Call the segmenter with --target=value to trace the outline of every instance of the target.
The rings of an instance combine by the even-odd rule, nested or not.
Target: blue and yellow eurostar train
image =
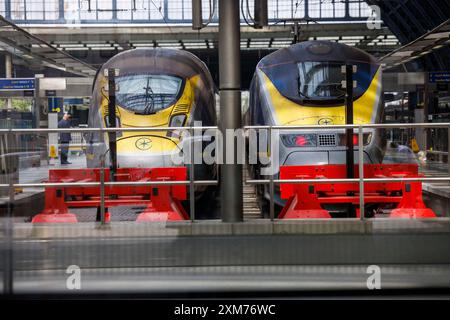
[[[195,121],[201,121],[203,126],[215,126],[217,122],[215,104],[215,86],[206,64],[189,52],[171,49],[157,48],[153,49],[136,49],[123,52],[113,57],[102,66],[94,80],[93,95],[90,107],[88,125],[93,128],[101,128],[108,127],[108,80],[104,74],[104,69],[118,69],[118,75],[115,79],[116,87],[116,127],[125,128],[156,127],[187,127],[193,125]],[[181,153],[182,137],[169,131],[135,131],[121,132],[117,134],[117,167],[167,167],[181,165],[173,161],[173,155]],[[88,146],[86,151],[87,167],[100,167],[100,156],[108,153],[108,134],[89,133],[85,137]],[[203,165],[195,165],[195,179],[213,179],[216,175],[214,167]],[[106,156],[107,166],[110,159]]]
[[[279,50],[263,58],[258,64],[251,84],[249,107],[244,120],[247,125],[319,125],[324,126],[345,124],[345,90],[341,85],[346,76],[342,71],[342,66],[350,64],[356,66],[354,78],[358,85],[354,89],[354,124],[363,124],[380,123],[382,118],[382,73],[381,66],[374,57],[358,49],[338,43],[321,41],[306,41]],[[321,131],[305,130],[279,131],[279,166],[324,164],[346,164],[346,136],[343,130],[330,129]],[[364,163],[379,163],[383,160],[385,142],[380,131],[368,129],[364,131]],[[251,174],[258,179],[262,178],[261,173],[262,165],[254,165]],[[261,199],[269,199],[267,187],[260,187]],[[278,192],[274,202],[283,205]],[[355,159],[357,163],[357,148],[355,146]],[[358,144],[356,135],[353,143]]]

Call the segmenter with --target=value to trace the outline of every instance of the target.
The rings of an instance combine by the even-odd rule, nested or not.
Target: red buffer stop
[[[190,218],[182,206],[181,201],[187,198],[186,184],[144,185],[126,185],[130,182],[168,182],[185,181],[187,176],[187,169],[183,167],[168,167],[164,168],[118,168],[115,177],[116,185],[107,185],[104,187],[105,217],[107,222],[111,216],[107,209],[115,206],[136,205],[146,205],[144,211],[139,214],[136,221],[163,221],[186,220]],[[45,209],[32,219],[32,223],[77,223],[77,216],[71,212],[69,208],[78,208],[91,207],[99,209],[101,204],[101,189],[98,185],[94,186],[88,184],[100,182],[101,169],[58,169],[50,170],[48,183],[85,183],[81,186],[50,186],[45,188]],[[110,182],[110,169],[104,169],[105,182]]]
[[[343,183],[320,183],[281,183],[281,197],[288,201],[279,215],[280,219],[309,219],[313,218],[322,219],[331,218],[330,213],[323,208],[323,204],[347,204],[355,207],[356,216],[360,218],[360,211],[359,182]],[[389,214],[389,218],[433,218],[437,215],[424,204],[422,196],[422,182],[394,181],[390,182],[364,182],[364,204],[390,204],[396,207]],[[280,180],[313,179],[346,179],[346,165],[308,165],[306,166],[280,166]],[[421,176],[418,172],[418,166],[414,164],[364,164],[364,178],[417,178]],[[359,179],[358,165],[355,165],[355,177]]]

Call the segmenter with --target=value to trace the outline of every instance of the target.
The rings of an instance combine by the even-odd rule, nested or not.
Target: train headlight
[[[372,139],[372,133],[364,133],[363,136],[363,145],[366,146],[370,144]],[[347,145],[346,138],[346,134],[340,134],[339,136],[340,146],[345,146]],[[354,134],[352,139],[354,146],[358,146],[358,134]]]
[[[181,127],[183,126],[186,119],[186,115],[182,114],[178,114],[180,115],[175,115],[171,118],[169,126],[172,127]]]
[[[316,147],[317,145],[317,135],[315,134],[287,134],[285,135],[281,135],[281,139],[284,145],[288,147]]]
[[[184,114],[179,114],[171,117],[169,124],[169,127],[183,127],[186,120],[186,115]],[[176,131],[168,131],[167,133],[167,137],[174,137],[179,138],[180,134],[179,134],[178,130]]]

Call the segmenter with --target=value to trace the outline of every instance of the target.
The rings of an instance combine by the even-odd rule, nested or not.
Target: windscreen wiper
[[[154,104],[154,96],[153,98],[154,93],[151,87],[150,86],[150,77],[147,78],[147,83],[146,87],[142,88],[145,90],[145,95],[144,112],[142,113],[147,114],[153,114]],[[150,98],[150,102],[149,100]]]

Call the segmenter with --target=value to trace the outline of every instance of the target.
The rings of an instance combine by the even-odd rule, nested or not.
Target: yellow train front
[[[204,126],[215,126],[217,122],[215,108],[215,88],[210,74],[204,63],[195,56],[185,51],[156,48],[154,49],[135,49],[118,54],[105,63],[99,71],[95,80],[89,116],[89,128],[108,128],[108,80],[104,74],[104,70],[113,68],[118,70],[118,74],[115,78],[116,88],[116,127],[125,128],[156,127],[187,127],[199,122]],[[185,165],[179,161],[183,159],[182,150],[183,139],[175,133],[167,130],[159,131],[136,131],[117,132],[117,164],[119,168],[144,168],[167,167]],[[93,168],[100,166],[101,155],[106,155],[106,165],[109,165],[109,143],[107,134],[91,133],[85,136],[88,146],[86,153],[88,167]],[[195,166],[195,179],[210,179],[216,177],[214,168],[199,164]]]
[[[326,129],[327,126],[345,124],[345,91],[340,83],[346,78],[342,71],[342,65],[355,65],[357,70],[353,77],[357,84],[354,90],[354,124],[380,123],[382,114],[381,66],[374,57],[358,49],[334,42],[316,41],[305,41],[277,51],[263,58],[258,64],[251,84],[249,109],[245,117],[247,125],[279,125],[284,126],[321,125],[325,129],[320,131],[304,130],[280,131],[279,152],[279,166],[345,164],[346,155],[346,139],[344,130]],[[384,153],[384,143],[380,130],[364,129],[364,163],[381,163]],[[261,178],[262,165],[256,165],[251,168],[254,177]],[[268,187],[261,187],[261,199],[269,199]],[[279,198],[279,192],[276,192],[275,202],[281,206],[285,203]],[[356,145],[355,150],[356,163],[358,158]],[[356,135],[353,143],[358,144]]]

